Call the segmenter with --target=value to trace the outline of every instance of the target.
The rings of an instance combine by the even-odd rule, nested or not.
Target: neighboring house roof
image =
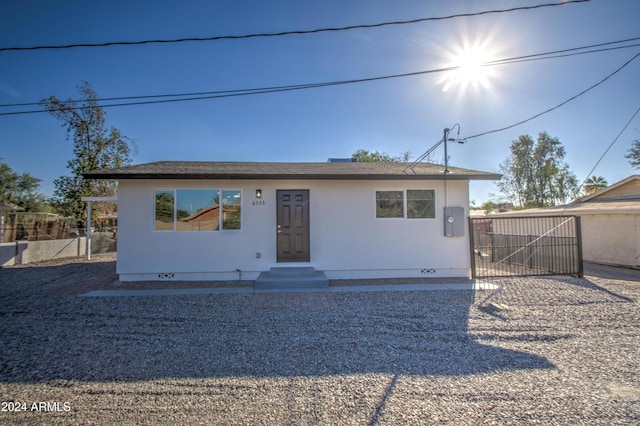
[[[576,201],[577,203],[581,203],[597,201],[613,201],[640,200],[640,175],[634,175],[615,183],[592,194]]]
[[[482,218],[487,217],[487,216],[486,212],[482,209],[470,209],[469,212],[469,216],[473,218]]]
[[[180,219],[181,221],[186,222],[205,220],[209,220],[218,219],[219,215],[219,205],[216,204],[203,209],[196,212],[186,217]]]
[[[615,215],[632,214],[636,214],[640,213],[640,202],[600,202],[580,203],[556,206],[550,207],[521,210],[516,210],[504,213],[496,213],[489,216],[509,217],[530,216],[582,215],[611,214]]]
[[[0,201],[0,211],[20,211],[24,209],[20,207],[8,202]]]
[[[615,183],[588,196],[584,197],[569,204],[550,207],[511,211],[506,213],[497,214],[502,217],[517,216],[576,215],[615,214],[613,215],[632,214],[636,214],[640,213],[640,175],[634,175]]]
[[[450,173],[445,175],[442,165],[419,163],[410,168],[411,163],[393,162],[324,162],[310,163],[274,162],[202,162],[180,161],[162,161],[88,173],[83,176],[89,179],[255,179],[341,179],[364,180],[414,180],[418,179],[441,180],[465,180],[500,180],[501,174],[449,167]]]

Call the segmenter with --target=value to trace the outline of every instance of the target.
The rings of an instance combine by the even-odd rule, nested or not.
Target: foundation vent
[[[436,273],[436,269],[434,268],[425,268],[421,269],[421,274],[426,275],[432,275]]]
[[[174,273],[159,273],[158,275],[158,279],[163,280],[167,280],[174,279]]]

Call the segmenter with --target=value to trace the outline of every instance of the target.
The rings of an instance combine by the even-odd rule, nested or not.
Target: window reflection
[[[179,189],[177,192],[176,217],[177,215],[176,228],[177,231],[214,231],[219,230],[220,216],[219,208],[220,204],[220,191],[213,189]]]
[[[155,220],[154,229],[158,231],[217,231],[221,229],[228,230],[241,230],[241,190],[201,189],[178,189],[176,190],[158,190],[154,191],[155,199]]]
[[[236,230],[241,229],[241,193],[238,189],[231,191],[222,191],[223,219],[223,229],[234,229]]]
[[[159,190],[155,192],[155,230],[174,230],[174,192],[172,191]]]

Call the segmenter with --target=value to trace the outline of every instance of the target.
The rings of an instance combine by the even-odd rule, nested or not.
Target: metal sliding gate
[[[475,278],[543,275],[583,275],[583,269],[580,218],[576,216],[540,216],[536,217],[493,217],[469,219],[472,275]]]

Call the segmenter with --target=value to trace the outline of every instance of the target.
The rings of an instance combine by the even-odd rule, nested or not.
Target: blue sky
[[[439,73],[381,81],[282,93],[155,105],[107,108],[107,122],[135,141],[139,149],[133,163],[167,160],[230,161],[325,161],[330,157],[348,157],[357,149],[378,150],[394,155],[410,150],[414,159],[440,140],[444,128],[459,123],[461,138],[515,124],[561,103],[604,78],[640,52],[640,46],[592,54],[487,67],[467,80]],[[436,69],[457,64],[456,52],[475,49],[488,59],[510,58],[639,37],[640,2],[636,0],[594,0],[584,3],[397,26],[306,35],[169,44],[0,52],[0,104],[34,102],[51,95],[64,99],[77,96],[76,86],[86,79],[102,98],[253,88],[364,78]],[[353,25],[469,13],[548,3],[553,0],[491,1],[262,1],[171,1],[137,2],[35,1],[3,2],[0,18],[0,47],[235,35]],[[508,155],[510,143],[524,133],[536,137],[540,130],[560,139],[567,151],[566,160],[581,181],[640,105],[640,57],[603,84],[561,108],[512,129],[472,139],[463,145],[450,144],[451,165],[494,172]],[[41,191],[50,196],[55,178],[67,174],[66,163],[74,155],[62,124],[47,114],[0,116],[0,155],[15,171],[28,172],[42,180]],[[637,172],[624,157],[633,140],[640,138],[640,118],[638,114],[594,172],[613,183]],[[471,182],[471,198],[479,204],[498,192],[493,182]],[[0,108],[0,112],[16,111],[20,108]],[[443,152],[440,148],[435,157],[441,160]]]

